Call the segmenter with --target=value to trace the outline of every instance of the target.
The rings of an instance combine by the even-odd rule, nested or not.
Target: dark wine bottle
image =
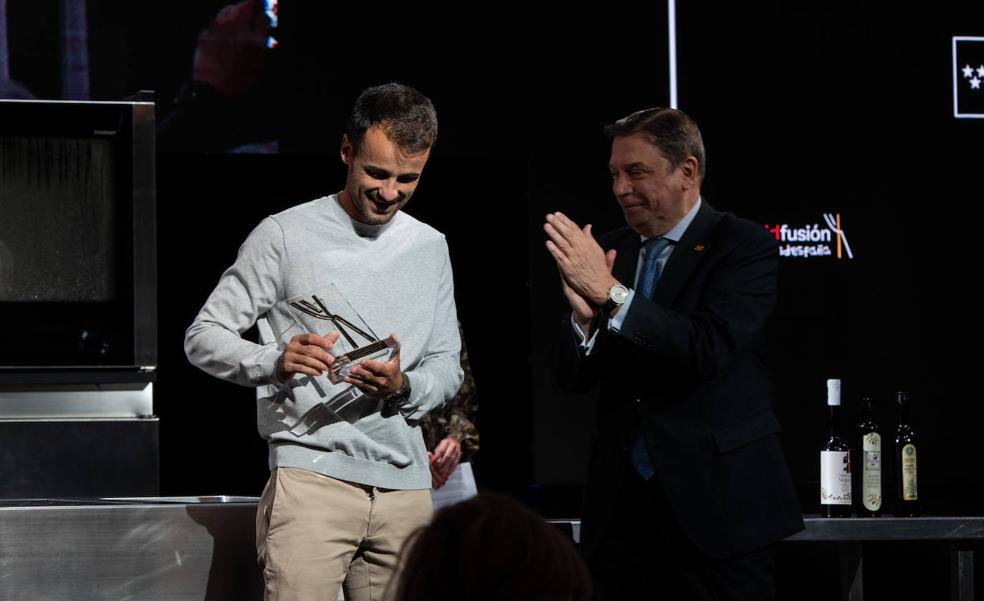
[[[829,437],[820,450],[821,480],[820,484],[821,514],[826,517],[850,517],[852,508],[850,447],[841,433],[840,418],[841,384],[840,379],[829,379],[827,383],[827,402],[829,410]]]
[[[862,396],[862,414],[856,426],[856,447],[859,459],[855,464],[859,473],[857,491],[857,515],[865,517],[877,517],[882,514],[883,506],[882,477],[882,439],[877,421],[874,415],[874,402],[870,396]]]
[[[908,393],[899,391],[896,397],[898,408],[898,423],[895,440],[895,453],[896,475],[898,495],[897,500],[896,515],[906,517],[912,517],[920,515],[917,481],[917,459],[918,439],[910,423],[910,398]]]

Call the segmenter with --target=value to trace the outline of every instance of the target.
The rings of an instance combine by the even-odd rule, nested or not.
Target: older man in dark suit
[[[609,166],[613,189],[628,226],[594,240],[590,225],[581,228],[560,212],[546,217],[547,249],[556,261],[572,312],[561,324],[554,359],[558,379],[565,388],[578,391],[600,384],[597,435],[592,451],[583,519],[582,546],[594,575],[599,599],[773,599],[775,542],[803,528],[801,514],[781,448],[764,357],[764,328],[776,302],[777,242],[759,225],[713,209],[700,195],[705,159],[700,129],[685,113],[674,109],[658,108],[636,112],[606,128],[613,142]]]

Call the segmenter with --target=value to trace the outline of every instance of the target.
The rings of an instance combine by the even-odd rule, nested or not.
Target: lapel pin
[[[705,246],[703,244],[697,243],[693,248],[694,251],[700,253],[698,252],[702,252],[705,250]]]

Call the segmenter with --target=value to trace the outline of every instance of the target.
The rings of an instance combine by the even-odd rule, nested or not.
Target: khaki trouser
[[[265,601],[336,601],[340,585],[344,585],[346,601],[377,601],[381,599],[388,583],[396,568],[402,545],[409,534],[430,520],[432,509],[429,490],[392,490],[351,483],[297,468],[279,468],[273,470],[259,502],[256,521],[257,556],[265,579]]]

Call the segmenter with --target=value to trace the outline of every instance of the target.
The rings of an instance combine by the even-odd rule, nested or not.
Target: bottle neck
[[[830,436],[841,436],[840,413],[840,406],[836,405],[828,405],[829,411]]]
[[[909,403],[907,399],[899,400],[898,407],[898,420],[900,425],[907,425],[909,422]]]
[[[874,421],[874,410],[873,403],[870,399],[866,399],[863,403],[863,407],[861,421],[864,422],[869,422]]]

